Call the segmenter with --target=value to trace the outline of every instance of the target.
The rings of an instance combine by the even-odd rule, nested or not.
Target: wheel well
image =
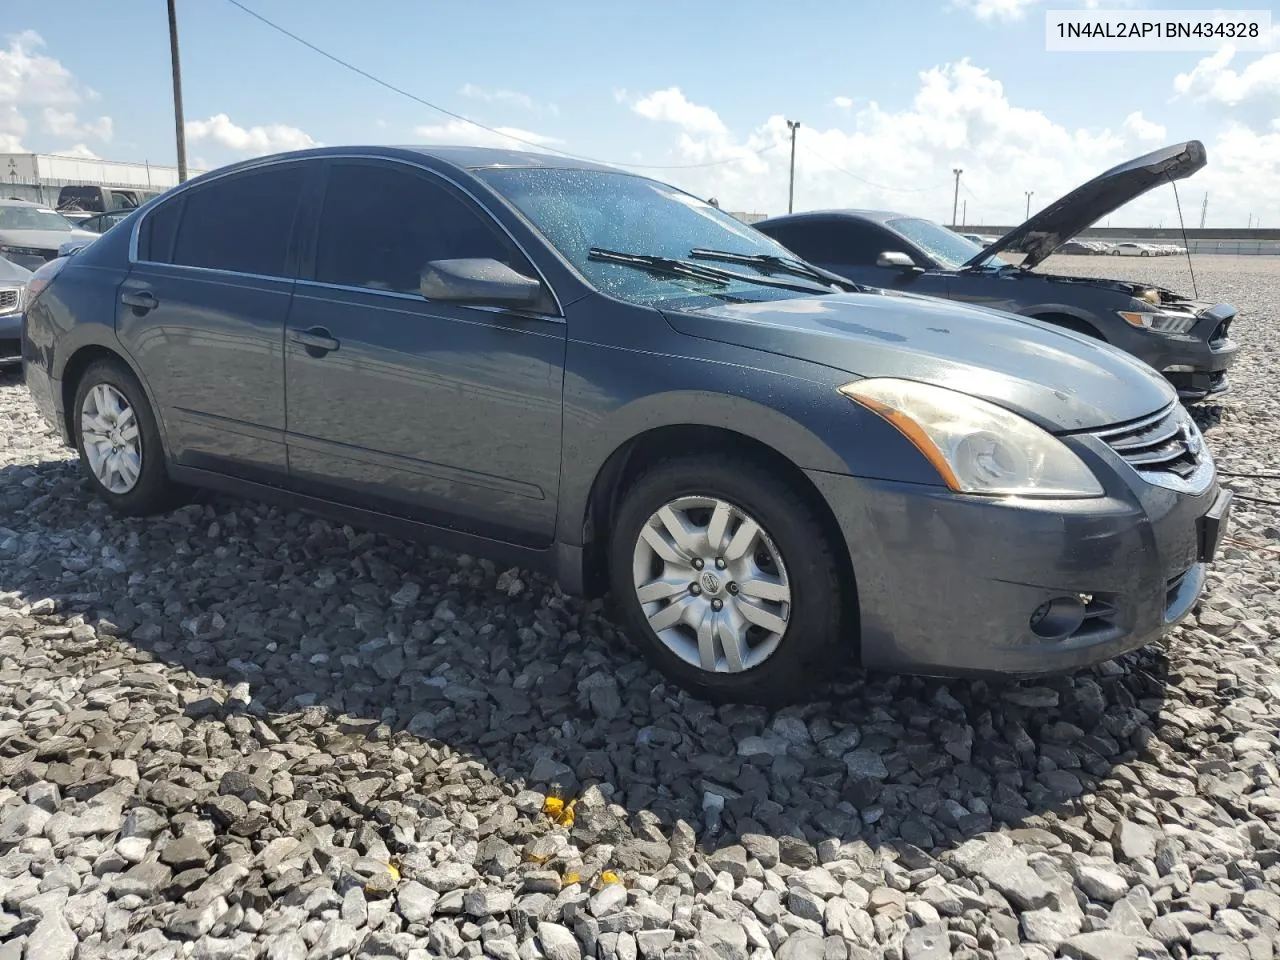
[[[119,355],[108,348],[98,345],[89,345],[77,350],[69,359],[63,371],[62,384],[63,413],[68,436],[75,444],[75,428],[74,407],[76,394],[81,377],[91,364],[101,359],[111,359],[123,362]]]
[[[1033,314],[1033,318],[1106,342],[1106,338],[1091,323],[1069,315],[1056,313]]]
[[[653,463],[693,454],[705,456],[726,453],[747,457],[787,480],[795,495],[811,508],[821,524],[840,566],[841,581],[853,590],[855,581],[850,557],[837,521],[826,501],[802,470],[786,457],[757,439],[726,429],[693,425],[674,425],[653,429],[629,440],[612,454],[598,473],[592,487],[583,530],[584,556],[584,588],[588,597],[602,597],[608,590],[609,581],[607,532],[625,493],[639,476]]]

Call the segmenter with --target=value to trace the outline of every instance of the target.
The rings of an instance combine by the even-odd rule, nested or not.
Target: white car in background
[[[1108,253],[1113,256],[1137,256],[1148,257],[1156,254],[1150,245],[1133,242],[1122,242],[1114,245]]]

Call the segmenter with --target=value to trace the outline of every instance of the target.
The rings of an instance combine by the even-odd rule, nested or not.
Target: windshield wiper
[[[631,266],[664,276],[697,280],[720,286],[727,286],[730,281],[711,268],[706,268],[677,259],[650,255],[625,253],[597,247],[591,247],[587,257],[592,260]]]
[[[689,253],[692,258],[745,264],[768,268],[825,284],[835,284],[850,292],[862,292],[864,288],[842,276],[797,259],[771,254],[747,254],[701,248],[696,248]]]
[[[790,281],[700,265],[681,259],[643,254],[626,253],[594,247],[589,250],[588,259],[631,266],[667,276],[692,279],[723,285],[736,281],[756,285],[790,290],[803,293],[830,292],[830,288],[826,286],[817,287],[809,283],[802,284]]]

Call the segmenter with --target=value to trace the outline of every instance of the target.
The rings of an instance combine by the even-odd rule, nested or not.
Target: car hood
[[[1136,419],[1165,407],[1177,397],[1170,385],[1151,368],[1112,346],[1016,315],[919,296],[893,293],[851,293],[744,304],[718,304],[702,309],[663,312],[671,325],[681,333],[787,356],[838,369],[858,377],[897,377],[953,389],[996,403],[1054,432],[1088,430]]]
[[[1029,269],[1041,262],[1059,246],[1096,222],[1137,197],[1164,183],[1189,177],[1206,165],[1207,154],[1201,141],[1193,140],[1163,148],[1112,168],[1055,201],[986,248],[963,266],[974,266],[1003,251],[1025,253],[1022,267]]]
[[[32,275],[31,271],[0,256],[0,284],[26,283]]]
[[[0,230],[0,243],[13,246],[55,250],[63,244],[72,240],[98,236],[90,231],[75,229],[69,230],[23,230]]]

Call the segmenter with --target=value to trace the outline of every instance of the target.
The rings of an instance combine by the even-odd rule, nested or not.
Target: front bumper
[[[42,418],[50,428],[56,431],[63,445],[72,446],[63,410],[61,381],[51,378],[39,363],[27,362],[24,366],[25,382],[30,396]]]
[[[939,676],[995,675],[1026,676],[1065,672],[1107,660],[1156,640],[1191,610],[1204,588],[1206,570],[1226,522],[1199,519],[1228,508],[1230,495],[1214,482],[1203,493],[1193,496],[1151,486],[1138,479],[1111,482],[1105,498],[1070,501],[1000,501],[954,495],[944,488],[886,482],[812,471],[808,474],[831,506],[848,547],[854,571],[861,622],[861,659],[867,668]],[[1032,631],[1033,614],[1045,604],[1061,598],[1079,598],[1084,614],[1079,626],[1059,639],[1047,640]]]
[[[1176,389],[1181,400],[1192,402],[1200,401],[1229,391],[1228,369],[1236,362],[1239,346],[1230,336],[1230,329],[1236,317],[1236,309],[1226,304],[1196,307],[1197,323],[1185,336],[1169,336],[1148,332],[1136,333],[1148,341],[1144,353],[1135,352],[1164,375]]]

